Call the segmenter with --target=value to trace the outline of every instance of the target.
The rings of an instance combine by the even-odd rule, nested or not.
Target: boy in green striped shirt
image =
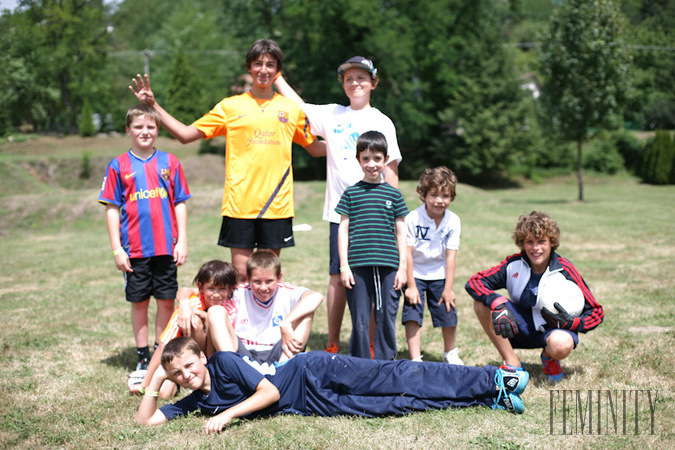
[[[375,330],[374,359],[396,360],[397,352],[395,331],[397,314],[402,287],[406,284],[406,229],[404,220],[408,210],[400,191],[382,180],[382,175],[388,159],[386,138],[381,132],[369,131],[362,134],[357,141],[356,157],[364,173],[364,178],[354,185],[347,188],[335,209],[341,216],[338,232],[338,247],[340,262],[341,280],[346,289],[347,301],[352,319],[352,332],[349,349],[350,355],[365,358],[371,358],[369,339],[370,315],[374,305]]]

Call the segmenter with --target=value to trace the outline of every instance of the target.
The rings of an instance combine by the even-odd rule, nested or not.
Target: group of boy
[[[338,78],[350,101],[350,106],[306,104],[280,74],[284,55],[274,41],[260,39],[248,51],[245,64],[252,79],[252,90],[223,100],[207,114],[189,126],[177,121],[156,102],[147,76],[138,75],[131,90],[141,103],[127,113],[127,133],[132,139],[131,150],[110,162],[99,200],[106,205],[107,224],[116,265],[125,275],[127,300],[132,303],[132,322],[139,358],[139,369],[148,369],[148,375],[137,391],[146,390],[160,361],[149,362],[147,311],[150,295],[158,299],[156,331],[161,347],[180,334],[195,337],[200,349],[208,356],[220,351],[234,351],[257,363],[280,362],[302,351],[307,343],[313,314],[324,296],[282,282],[278,256],[282,248],[293,245],[292,219],[293,215],[291,142],[302,144],[313,156],[329,156],[324,219],[330,222],[330,280],[328,292],[328,353],[339,353],[339,332],[346,302],[353,318],[349,355],[390,361],[397,358],[395,323],[400,297],[406,285],[403,317],[411,360],[422,361],[420,331],[426,298],[434,327],[442,327],[445,363],[463,365],[455,345],[457,320],[453,283],[462,222],[447,207],[455,199],[456,175],[444,166],[424,171],[417,189],[423,204],[410,214],[397,187],[400,154],[392,121],[370,105],[370,94],[378,85],[377,70],[369,59],[356,56],[338,67]],[[559,231],[549,216],[537,212],[521,217],[514,238],[521,251],[494,268],[476,274],[467,284],[479,321],[505,361],[502,370],[523,372],[513,347],[541,347],[544,371],[553,381],[562,378],[559,360],[567,357],[578,342],[577,333],[590,331],[602,321],[603,311],[572,264],[555,253]],[[153,148],[160,123],[182,143],[223,135],[226,139],[226,178],[221,211],[223,219],[218,244],[230,248],[232,264],[212,261],[221,268],[195,277],[196,290],[178,291],[176,268],[187,260],[187,215],[185,201],[191,197],[177,158]],[[534,310],[539,282],[553,275],[572,280],[583,289],[586,306],[578,318],[563,311]],[[518,284],[507,278],[514,266],[522,276]],[[510,300],[493,292],[501,288],[508,289]],[[244,282],[244,272],[249,284],[236,287],[234,282]],[[535,327],[532,315],[544,320]],[[179,308],[173,312],[174,298],[179,299]],[[355,165],[364,176],[355,178]],[[326,140],[316,140],[313,132]]]

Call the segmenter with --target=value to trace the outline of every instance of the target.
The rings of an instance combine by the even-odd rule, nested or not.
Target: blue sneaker
[[[543,372],[546,376],[546,380],[551,383],[555,383],[561,380],[564,376],[559,360],[546,358],[541,355],[541,359],[543,367]]]
[[[525,389],[529,381],[529,373],[523,370],[524,369],[516,370],[504,369],[502,365],[497,371],[495,375],[495,383],[498,389],[513,393],[514,394],[521,394]]]
[[[525,410],[524,404],[522,400],[519,395],[505,390],[498,390],[498,394],[493,400],[492,409],[503,409],[515,414],[522,414]]]

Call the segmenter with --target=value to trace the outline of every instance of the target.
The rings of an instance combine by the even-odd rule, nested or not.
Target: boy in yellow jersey
[[[223,99],[209,112],[192,124],[187,126],[174,118],[155,101],[148,77],[138,75],[129,88],[141,103],[151,105],[159,112],[163,126],[183,144],[202,138],[226,136],[226,177],[221,212],[223,219],[218,245],[230,248],[233,262],[242,281],[246,270],[246,263],[255,248],[272,250],[278,255],[282,248],[294,245],[292,219],[294,215],[293,198],[293,177],[291,163],[293,141],[303,146],[314,156],[324,156],[326,152],[324,143],[315,139],[305,115],[296,103],[274,92],[273,81],[282,70],[283,54],[278,45],[272,40],[260,39],[253,44],[246,55],[246,67],[253,80],[251,91]]]

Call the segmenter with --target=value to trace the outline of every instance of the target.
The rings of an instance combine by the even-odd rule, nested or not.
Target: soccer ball
[[[578,285],[568,279],[563,280],[557,280],[542,287],[539,291],[537,302],[537,306],[541,309],[545,308],[554,313],[560,312],[555,308],[554,303],[559,303],[571,316],[579,316],[583,310],[585,300],[582,292]]]

